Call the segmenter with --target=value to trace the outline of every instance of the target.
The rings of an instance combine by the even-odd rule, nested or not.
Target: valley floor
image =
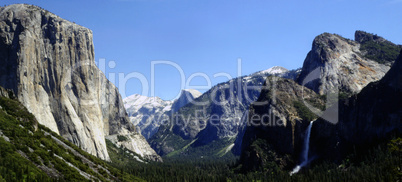
[[[402,138],[397,138],[365,151],[359,152],[355,152],[344,159],[341,163],[337,164],[327,161],[318,161],[302,170],[297,174],[290,176],[288,170],[281,170],[273,161],[270,167],[261,171],[249,172],[240,171],[241,166],[237,166],[236,158],[232,157],[209,159],[189,160],[177,158],[164,158],[165,163],[141,163],[122,150],[110,149],[114,146],[108,146],[112,159],[111,165],[128,173],[146,180],[147,181],[241,181],[397,181],[402,179]]]

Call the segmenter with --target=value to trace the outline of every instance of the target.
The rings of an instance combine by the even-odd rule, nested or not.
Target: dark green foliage
[[[39,169],[32,163],[28,160],[24,158],[16,152],[16,148],[11,144],[7,142],[0,136],[0,144],[1,148],[0,153],[0,181],[4,180],[7,181],[22,181],[26,180],[35,181],[35,180],[40,181],[51,181],[51,179],[43,172]]]
[[[376,61],[381,64],[393,62],[396,60],[400,52],[401,48],[402,47],[397,46],[386,41],[382,42],[375,41],[371,40],[373,41],[367,41],[361,44],[360,50],[363,52],[366,52],[365,57],[372,60]]]
[[[132,158],[127,158],[119,154],[115,149],[111,150],[109,143],[108,147],[112,162],[111,164],[125,172],[138,176],[148,181],[307,181],[398,181],[402,176],[402,163],[401,158],[402,138],[392,140],[388,145],[380,145],[370,149],[363,153],[355,152],[338,164],[331,162],[325,161],[313,164],[308,168],[302,169],[299,173],[292,176],[289,175],[290,170],[281,170],[277,162],[277,157],[274,152],[269,152],[269,146],[262,140],[254,142],[255,149],[262,153],[265,160],[264,167],[257,171],[251,172],[244,174],[238,172],[241,166],[235,167],[235,160],[225,158],[217,159],[196,159],[190,160],[186,159],[180,160],[181,159],[164,158],[164,163],[154,163],[152,162],[147,164],[141,163]]]
[[[117,138],[119,142],[127,141],[128,139],[128,138],[122,135],[118,135]]]
[[[214,159],[214,160],[209,159],[201,160],[200,158],[191,160],[187,159],[173,158],[165,158],[163,163],[150,162],[144,163],[138,161],[124,151],[124,149],[119,149],[110,142],[107,142],[108,149],[112,162],[110,164],[130,174],[132,174],[148,181],[187,181],[226,181],[230,173],[230,164],[234,165],[234,161],[225,159],[218,160]]]
[[[93,176],[98,180],[103,181],[114,180],[122,178],[132,179],[132,181],[138,181],[139,179],[128,174],[122,174],[115,172],[120,170],[118,170],[105,163],[105,162],[85,152],[44,126],[38,124],[33,115],[31,114],[16,100],[0,97],[0,105],[3,109],[0,109],[0,131],[4,137],[10,139],[7,141],[2,137],[0,137],[0,181],[51,181],[55,180],[70,181],[89,181],[81,175],[78,171],[66,163],[67,162],[73,165],[82,171]],[[57,138],[72,148],[77,152],[97,165],[89,167],[88,163],[83,162],[82,158],[74,154],[74,152],[58,143],[52,137]],[[53,176],[49,176],[37,166],[46,166],[57,171],[59,175]],[[109,170],[115,176],[110,176],[104,169]]]
[[[309,108],[308,108],[300,101],[294,101],[293,104],[297,111],[297,112],[302,119],[307,121],[311,121],[317,118],[317,116],[313,113],[311,112]]]
[[[258,154],[259,158],[260,165],[260,169],[256,169],[254,170],[258,170],[277,174],[277,173],[281,171],[285,166],[281,166],[282,160],[272,149],[270,145],[265,141],[267,140],[260,139],[256,139],[251,145],[252,150]]]
[[[51,163],[62,174],[64,179],[73,179],[86,181],[86,179],[79,174],[76,170],[70,167],[64,162],[53,156],[49,156],[49,152],[46,150],[46,146],[40,147],[42,143],[47,144],[50,149],[55,149],[55,151],[63,151],[58,153],[62,154],[65,149],[58,145],[50,138],[45,136],[44,132],[40,130],[35,131],[33,125],[37,123],[33,115],[28,112],[18,101],[5,98],[0,98],[0,104],[6,111],[0,111],[0,129],[3,133],[6,136],[10,139],[10,143],[6,142],[2,140],[1,146],[3,155],[1,160],[7,160],[11,157],[13,161],[19,161],[23,165],[16,167],[22,169],[28,169],[20,173],[23,176],[30,176],[32,181],[37,176],[44,180],[50,180],[50,178],[43,172],[36,167],[38,165],[45,165]],[[7,180],[14,173],[5,171],[1,171],[1,175]],[[26,154],[29,160],[26,159],[16,152],[19,150]],[[7,163],[2,163],[1,167],[15,169]],[[14,151],[7,150],[3,150],[8,145],[13,146]],[[25,178],[19,178],[17,174],[17,180]],[[39,128],[43,128],[43,126],[39,126]]]

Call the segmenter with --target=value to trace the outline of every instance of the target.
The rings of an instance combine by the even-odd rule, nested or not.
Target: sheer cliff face
[[[375,140],[386,138],[388,134],[392,133],[392,132],[401,134],[402,130],[401,120],[402,116],[402,51],[399,57],[386,75],[379,82],[371,83],[358,94],[350,98],[342,107],[342,116],[339,128],[339,131],[342,132],[342,136],[347,141],[354,143],[369,143]]]
[[[346,39],[338,35],[325,33],[318,36],[314,39],[312,49],[308,54],[304,62],[301,74],[297,82],[307,87],[322,95],[331,91],[335,88],[339,88],[341,92],[352,93],[357,93],[369,83],[381,79],[390,68],[390,64],[381,64],[364,56],[369,53],[360,50],[361,44],[358,42]],[[308,83],[308,75],[318,79]],[[360,41],[362,37],[358,37]]]
[[[355,148],[362,148],[367,147],[387,139],[393,136],[400,136],[402,132],[402,123],[401,125],[402,112],[402,51],[400,55],[391,68],[381,80],[377,82],[371,83],[361,90],[361,92],[343,101],[340,105],[340,120],[337,125],[333,125],[321,120],[315,122],[311,132],[311,137],[310,144],[311,154],[324,158],[337,160],[347,154]]]
[[[0,8],[0,85],[8,89],[12,89],[18,98],[38,120],[42,124],[64,137],[88,152],[104,159],[109,160],[105,142],[105,136],[117,134],[128,135],[138,135],[133,127],[128,121],[121,97],[114,85],[110,83],[94,63],[94,48],[92,38],[92,32],[88,29],[65,20],[47,11],[34,6],[18,4]]]

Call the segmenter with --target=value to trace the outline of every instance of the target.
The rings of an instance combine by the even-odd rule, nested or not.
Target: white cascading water
[[[306,136],[304,140],[304,145],[303,154],[303,161],[298,165],[294,168],[290,174],[291,175],[295,174],[295,173],[299,172],[299,170],[303,167],[308,164],[309,160],[308,161],[309,147],[310,134],[312,126],[314,121],[311,121],[306,132]]]

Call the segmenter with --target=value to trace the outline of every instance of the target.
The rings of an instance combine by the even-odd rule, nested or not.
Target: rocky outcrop
[[[276,67],[268,70],[261,71],[247,76],[236,78],[224,83],[219,84],[215,86],[196,99],[191,103],[184,106],[177,112],[171,114],[169,125],[161,126],[159,130],[150,140],[151,145],[160,155],[165,155],[173,151],[181,149],[183,147],[187,148],[190,143],[192,147],[195,147],[208,145],[215,141],[217,142],[224,141],[221,147],[225,148],[231,146],[238,154],[245,129],[246,120],[245,116],[248,111],[249,106],[252,102],[256,101],[260,94],[261,88],[267,76],[271,75],[275,75],[294,79],[299,74],[298,70],[289,71],[283,68]]]
[[[372,34],[364,34],[357,31],[356,36],[357,41],[349,40],[335,34],[324,33],[316,37],[313,42],[312,49],[308,54],[304,62],[301,74],[298,79],[298,83],[307,87],[322,95],[333,92],[335,90],[350,94],[357,93],[369,83],[381,79],[390,68],[390,64],[382,64],[368,56],[365,56],[372,53],[365,50],[367,49],[361,49],[362,46],[370,47],[370,50],[377,50],[378,51],[385,46],[377,45],[373,46],[364,44],[366,41],[371,40],[385,42],[385,39],[381,39],[376,36],[368,36]],[[392,48],[399,48],[395,44]]]
[[[158,155],[156,155],[155,150],[151,149],[148,143],[144,138],[142,135],[135,133],[127,135],[123,135],[115,134],[106,136],[106,139],[110,140],[113,143],[118,147],[125,148],[134,152],[143,158],[147,160],[159,162],[163,161],[161,157]]]
[[[105,136],[118,134],[130,137],[138,135],[137,140],[146,140],[136,132],[134,127],[129,121],[120,95],[117,89],[96,66],[94,60],[94,49],[91,30],[65,20],[47,11],[31,5],[17,4],[0,8],[0,85],[8,89],[12,89],[18,99],[37,119],[41,123],[91,154],[95,155],[102,159],[109,160],[109,156],[106,147]],[[148,151],[154,151],[148,146]]]
[[[197,90],[193,89],[183,89],[181,92],[180,96],[174,102],[171,107],[172,112],[176,112],[181,108],[189,103],[193,102],[194,100],[202,95],[202,93]]]
[[[136,94],[123,99],[124,105],[128,114],[130,121],[136,126],[138,130],[147,140],[155,134],[158,130],[162,122],[168,115],[165,113],[171,110],[172,105],[173,101],[166,101],[161,99],[157,97],[149,97]]]
[[[3,97],[10,98],[10,94],[9,94],[11,90],[7,90],[2,87],[0,87],[0,97]]]

